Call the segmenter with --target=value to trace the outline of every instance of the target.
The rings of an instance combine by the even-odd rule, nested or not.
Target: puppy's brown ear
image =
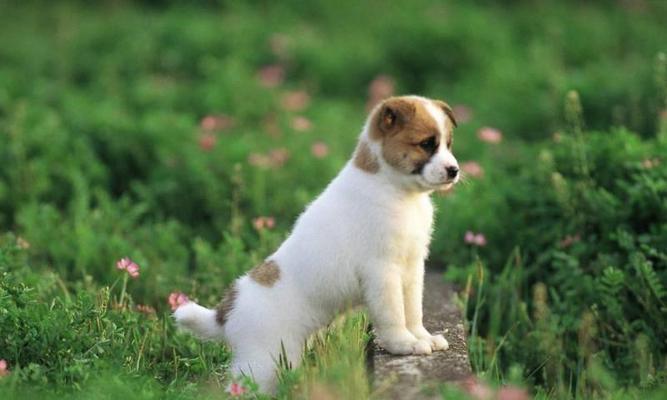
[[[457,122],[453,111],[451,107],[446,103],[444,101],[436,100],[435,102],[445,113],[448,116],[454,127],[458,127]]]
[[[404,99],[396,98],[391,98],[384,101],[380,107],[376,119],[376,125],[380,133],[385,135],[393,133],[401,129],[405,124],[415,113],[415,107],[413,103]]]

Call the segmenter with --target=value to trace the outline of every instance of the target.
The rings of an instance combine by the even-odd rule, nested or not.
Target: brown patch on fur
[[[415,112],[415,102],[401,97],[393,97],[386,100],[377,107],[371,124],[370,135],[371,139],[376,140],[381,140],[386,136],[399,131],[411,119]]]
[[[439,100],[433,100],[433,102],[443,110],[450,120],[453,127],[457,127],[458,125],[453,110],[446,102]]]
[[[267,287],[272,287],[275,283],[280,277],[280,270],[278,264],[274,261],[268,260],[252,269],[249,273],[249,277],[261,285]]]
[[[369,173],[374,174],[378,172],[380,168],[379,162],[374,155],[373,155],[367,142],[361,141],[358,145],[354,158],[354,164],[360,169]]]
[[[420,143],[434,136],[438,146],[441,138],[439,127],[421,101],[406,97],[394,97],[387,100],[377,108],[371,122],[369,134],[371,138],[382,142],[382,157],[393,167],[407,174],[417,171],[431,158],[432,154],[419,146]]]
[[[229,288],[225,295],[223,299],[216,308],[216,320],[218,324],[223,325],[226,323],[229,312],[233,309],[238,293],[236,282],[234,282]]]
[[[439,100],[432,100],[436,105],[443,110],[448,117],[446,120],[446,144],[447,148],[451,150],[453,139],[453,129],[458,126],[455,117],[454,113],[452,109],[448,104],[443,101]]]

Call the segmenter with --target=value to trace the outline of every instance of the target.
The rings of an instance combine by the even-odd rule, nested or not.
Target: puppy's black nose
[[[456,177],[459,171],[459,168],[456,166],[447,166],[446,169],[448,178],[452,179]]]

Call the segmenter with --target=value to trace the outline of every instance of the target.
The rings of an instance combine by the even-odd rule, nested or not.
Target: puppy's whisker
[[[459,178],[458,184],[467,185],[471,183],[471,177],[466,173],[462,171]]]

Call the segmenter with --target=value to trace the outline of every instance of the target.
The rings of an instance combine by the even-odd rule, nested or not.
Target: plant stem
[[[124,303],[124,299],[126,295],[126,288],[128,280],[128,274],[125,274],[123,279],[123,283],[120,297],[119,302],[122,306]]]

